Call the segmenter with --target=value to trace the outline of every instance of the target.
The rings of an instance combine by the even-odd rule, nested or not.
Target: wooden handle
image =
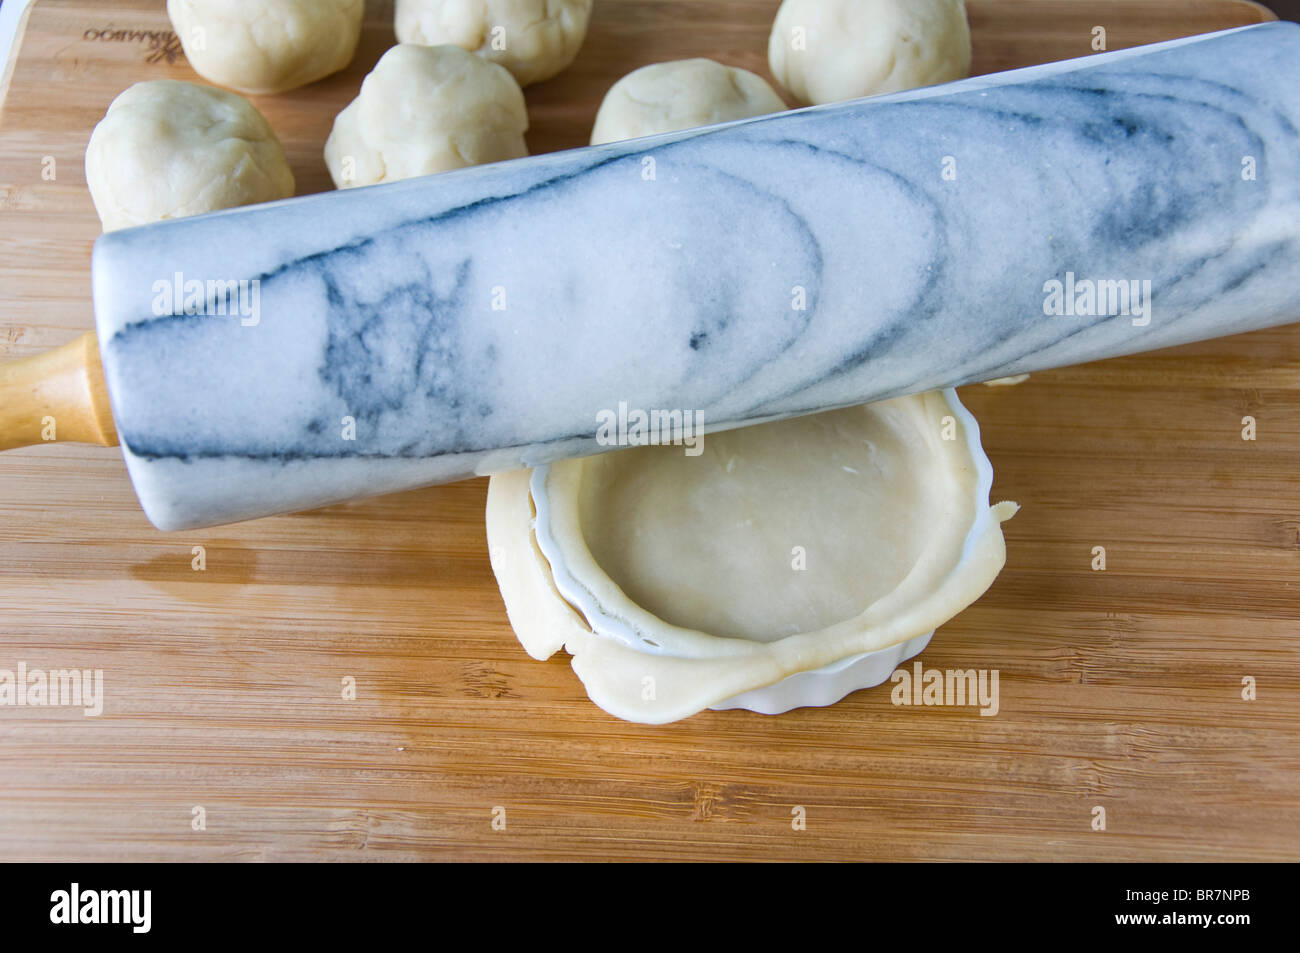
[[[23,359],[0,365],[0,450],[57,441],[89,443],[115,447],[118,439],[112,416],[95,333],[89,332],[59,348]]]

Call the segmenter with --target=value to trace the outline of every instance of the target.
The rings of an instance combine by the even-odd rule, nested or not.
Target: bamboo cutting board
[[[621,723],[591,705],[563,656],[541,664],[526,657],[510,632],[485,553],[482,480],[201,532],[162,535],[142,517],[117,450],[55,445],[0,455],[0,667],[103,669],[104,713],[0,706],[0,857],[48,860],[159,859],[1300,859],[1300,325],[1039,375],[1017,387],[963,389],[997,473],[993,498],[1019,500],[1024,510],[1006,526],[1008,566],[986,596],[940,631],[921,659],[924,667],[998,670],[1001,711],[989,718],[968,707],[894,707],[888,686],[780,717],[712,711],[664,728]],[[17,358],[64,342],[92,325],[88,257],[99,228],[84,182],[82,155],[90,131],[116,93],[143,78],[193,79],[158,0],[39,0],[27,20],[0,114],[0,359]],[[766,74],[766,37],[778,0],[598,0],[587,44],[567,74],[528,91],[533,152],[584,145],[600,98],[619,75],[652,61],[704,55]],[[1263,8],[1244,2],[970,0],[977,73],[1090,54],[1094,26],[1103,26],[1112,49],[1271,19]],[[302,193],[330,186],[320,151],[333,118],[392,39],[390,5],[372,1],[358,58],[347,72],[282,96],[255,99],[285,144]],[[1256,419],[1257,440],[1242,440],[1243,417]]]

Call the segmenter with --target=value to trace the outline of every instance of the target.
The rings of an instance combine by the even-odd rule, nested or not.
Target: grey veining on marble
[[[113,232],[97,240],[93,266],[96,318],[108,384],[131,477],[149,518],[162,529],[212,525],[596,452],[597,412],[615,407],[700,410],[709,430],[1214,337],[1300,320],[1300,25],[1270,24],[865,100]],[[1050,282],[1150,281],[1148,314],[1047,314]],[[244,311],[221,315],[210,283],[244,279]],[[196,280],[204,291],[192,315],[172,292]]]

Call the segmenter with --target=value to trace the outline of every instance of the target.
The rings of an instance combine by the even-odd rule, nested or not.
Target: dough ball
[[[650,65],[636,70],[620,79],[607,93],[598,111],[591,139],[592,145],[651,135],[782,111],[786,105],[767,82],[757,75],[742,69],[725,66],[709,59],[697,58]]]
[[[454,44],[508,69],[522,87],[550,78],[564,70],[574,59],[585,38],[593,0],[396,0],[395,30],[398,42],[426,45]]]
[[[282,92],[317,80],[348,66],[358,43],[364,0],[168,0],[167,9],[175,32],[182,43],[188,61],[199,74],[210,81],[248,93],[258,94]]]
[[[105,231],[293,196],[294,180],[281,145],[263,116],[243,98],[227,91],[181,81],[159,80],[135,84],[117,96],[91,134],[85,157],[86,179]]]
[[[425,46],[401,44],[386,52],[363,82],[359,96],[337,116],[325,147],[325,160],[337,188],[392,181],[528,155],[524,137],[528,122],[523,93],[509,72],[454,45]]]
[[[942,83],[966,77],[970,69],[971,45],[964,0],[784,0],[775,19],[769,41],[769,63],[772,73],[788,93],[804,104],[829,103]]]

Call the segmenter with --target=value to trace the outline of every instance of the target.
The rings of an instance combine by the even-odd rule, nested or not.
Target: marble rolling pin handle
[[[96,334],[89,332],[62,346],[49,351],[0,365],[0,450],[58,441],[117,446],[118,440],[103,376]]]

